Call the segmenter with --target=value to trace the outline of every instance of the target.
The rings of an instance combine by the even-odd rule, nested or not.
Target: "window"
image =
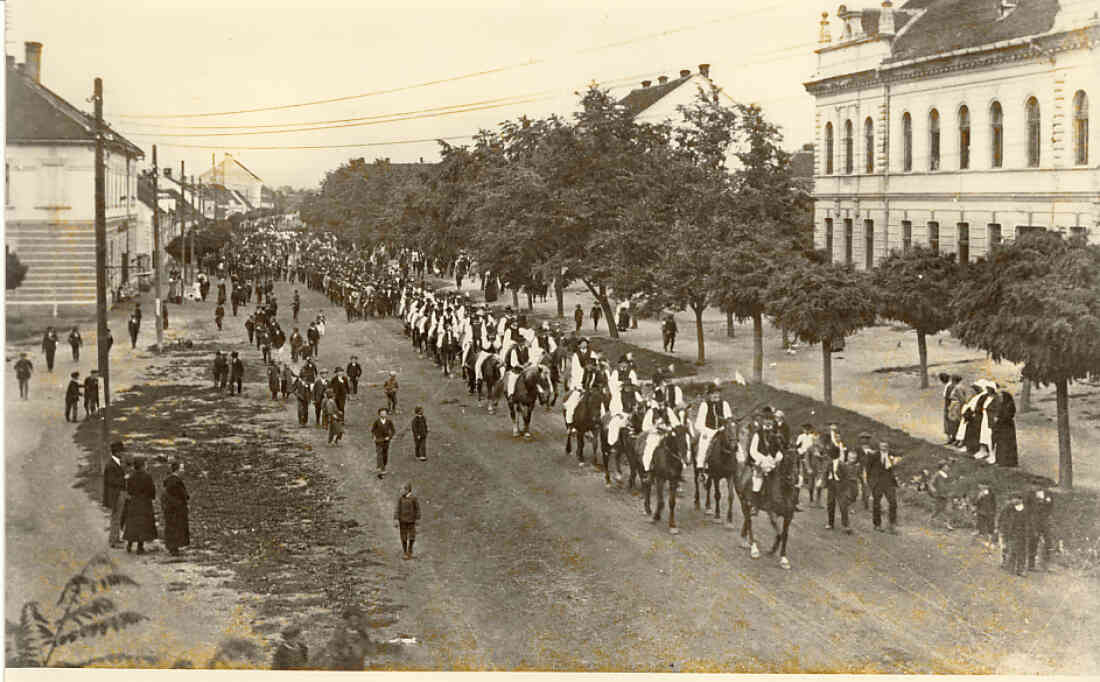
[[[825,249],[827,253],[828,262],[832,263],[833,257],[833,235],[834,227],[832,218],[825,218]]]
[[[1040,133],[1040,112],[1038,102],[1036,98],[1030,97],[1026,104],[1027,138],[1028,167],[1039,167],[1040,163],[1040,146],[1041,142]]]
[[[968,223],[957,223],[957,230],[958,260],[960,264],[965,264],[969,262],[969,227]]]
[[[844,146],[845,162],[844,166],[846,174],[852,174],[854,170],[853,159],[853,125],[850,119],[845,122],[844,139]]]
[[[853,252],[853,219],[844,219],[845,237],[845,242],[844,246],[845,252],[845,264],[852,264],[853,260],[852,254]]]
[[[999,102],[994,101],[990,108],[991,134],[991,154],[992,152],[991,164],[993,168],[999,168],[1003,167],[1003,115],[1002,108]]]
[[[1002,243],[1002,229],[1000,224],[994,223],[987,224],[988,249],[990,253],[991,251]]]
[[[939,170],[940,166],[940,128],[939,115],[937,110],[933,109],[929,114],[929,170],[934,171]]]
[[[826,124],[825,131],[825,174],[830,175],[833,173],[834,154],[834,135],[832,123],[830,122]]]
[[[1075,164],[1080,165],[1088,165],[1088,100],[1085,91],[1078,91],[1074,97],[1074,136]]]
[[[1016,225],[1016,239],[1018,239],[1026,234],[1045,231],[1047,229],[1041,226],[1027,225]]]
[[[865,267],[869,270],[874,267],[874,224],[873,220],[864,220],[864,227],[865,249]]]
[[[935,253],[939,254],[939,223],[931,220],[928,224],[928,244],[931,250]]]
[[[959,111],[959,140],[960,156],[959,165],[960,169],[968,169],[970,157],[970,120],[968,108],[964,104]]]
[[[874,172],[874,142],[873,121],[869,116],[865,121],[864,127],[865,157],[865,171],[868,175]]]
[[[903,160],[903,169],[906,173],[912,170],[912,123],[910,113],[904,112],[902,119]]]
[[[911,249],[912,241],[912,222],[905,219],[902,223],[902,249],[904,253]]]

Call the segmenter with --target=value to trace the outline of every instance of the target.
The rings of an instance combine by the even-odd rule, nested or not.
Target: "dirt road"
[[[403,626],[425,641],[423,664],[447,668],[619,670],[960,672],[1090,670],[1081,653],[1097,650],[1096,592],[1064,575],[1008,577],[985,550],[965,537],[927,532],[903,519],[901,536],[871,533],[869,513],[857,513],[853,537],[826,531],[821,509],[800,514],[790,532],[791,571],[782,571],[771,557],[754,561],[738,546],[737,534],[705,520],[682,491],[677,514],[682,533],[672,537],[664,523],[652,526],[642,514],[640,500],[621,490],[605,490],[602,475],[564,455],[561,414],[537,412],[531,443],[512,438],[506,413],[489,416],[460,386],[413,352],[397,320],[346,323],[329,308],[329,330],[321,344],[322,367],[345,362],[353,351],[361,357],[366,381],[378,382],[390,368],[399,370],[401,411],[387,479],[377,480],[368,429],[375,409],[383,403],[380,388],[367,388],[348,411],[349,435],[341,447],[325,448],[315,433],[322,462],[341,483],[350,515],[376,526],[398,555],[396,530],[383,534],[402,483],[412,481],[423,506],[417,559],[400,567],[408,577],[397,600],[408,605]],[[428,463],[415,461],[407,428],[413,406],[423,404],[430,426]],[[317,300],[311,293],[302,307],[311,314]],[[770,543],[770,528],[758,532]]]

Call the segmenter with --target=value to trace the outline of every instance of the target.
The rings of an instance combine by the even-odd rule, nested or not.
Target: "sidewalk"
[[[847,339],[845,351],[833,354],[833,404],[850,409],[933,443],[942,443],[942,385],[933,377],[941,371],[960,374],[966,382],[986,377],[1008,387],[1020,408],[1019,367],[1008,363],[992,363],[980,349],[966,349],[946,332],[927,339],[930,380],[929,389],[919,389],[919,370],[882,372],[886,368],[908,368],[918,364],[916,334],[899,326],[881,326],[865,330]],[[1032,387],[1032,411],[1016,417],[1021,468],[1058,481],[1058,445],[1052,387]],[[736,339],[727,338],[725,315],[709,307],[703,316],[706,364],[700,368],[696,381],[731,381],[738,370],[748,381],[752,379],[752,321],[735,326]],[[822,361],[820,346],[800,346],[792,356],[781,350],[781,334],[764,321],[764,382],[772,386],[820,400],[823,396],[821,387]],[[1100,392],[1082,384],[1070,386],[1070,411],[1075,487],[1100,488],[1100,462],[1088,455],[1100,446]],[[595,299],[579,284],[567,288],[564,295],[565,329],[573,330],[572,311],[579,302],[585,312],[583,333],[589,336],[607,336],[606,320],[600,319],[600,330],[594,334],[588,314]],[[689,311],[675,314],[678,331],[675,356],[692,362],[698,357],[694,315]],[[626,331],[621,338],[638,346],[660,352],[663,346],[659,320],[639,320],[637,329]],[[536,313],[555,316],[556,304],[552,292],[546,303],[535,303]],[[496,306],[511,305],[511,292],[502,292]],[[464,290],[478,289],[477,279],[464,283]],[[526,310],[526,298],[521,295],[519,312]]]
[[[228,637],[248,637],[252,615],[243,610],[234,592],[218,587],[212,576],[200,575],[200,565],[171,557],[157,544],[157,551],[140,557],[120,549],[107,550],[107,511],[73,484],[88,454],[73,444],[74,425],[63,420],[63,396],[70,372],[78,369],[84,377],[95,365],[97,356],[95,327],[80,326],[86,341],[79,364],[74,364],[67,344],[59,346],[53,373],[47,373],[43,354],[36,343],[7,346],[6,355],[9,360],[5,410],[6,508],[5,618],[17,621],[24,601],[37,600],[50,616],[62,585],[95,554],[108,551],[120,570],[137,581],[139,586],[110,592],[120,610],[135,610],[150,619],[118,633],[66,646],[61,659],[76,660],[119,653],[156,656],[165,667],[182,658],[200,667],[208,661],[218,644]],[[132,386],[154,357],[145,349],[155,341],[152,301],[146,296],[142,303],[146,313],[137,350],[131,350],[125,323],[132,305],[119,306],[110,315],[109,324],[116,338],[110,355],[112,396]],[[21,401],[9,364],[25,350],[34,364],[29,400]],[[188,306],[170,306],[170,328],[165,331],[165,342],[187,333]],[[116,425],[115,431],[125,440],[125,426]]]

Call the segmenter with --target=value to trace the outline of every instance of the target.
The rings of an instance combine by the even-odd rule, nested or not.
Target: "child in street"
[[[980,484],[974,503],[976,511],[976,523],[977,529],[975,535],[987,543],[991,543],[995,537],[995,528],[997,505],[996,495],[988,485]]]
[[[381,479],[385,476],[388,459],[388,451],[390,443],[395,434],[395,428],[393,422],[389,420],[386,408],[379,408],[378,417],[372,426],[372,435],[375,441],[376,451],[377,477]]]
[[[950,531],[955,529],[946,515],[949,499],[949,462],[945,460],[940,463],[936,473],[932,475],[928,483],[929,494],[933,497],[935,506],[929,522],[932,526],[937,518],[942,518],[946,529]]]
[[[1001,513],[998,525],[1004,545],[1003,568],[1007,571],[1021,577],[1026,575],[1027,557],[1027,514],[1022,496],[1014,496],[1009,503]]]
[[[412,483],[406,483],[402,494],[399,498],[395,507],[394,518],[395,526],[399,527],[404,559],[411,559],[413,555],[413,547],[415,540],[415,526],[420,517],[420,511],[417,498],[412,493]]]
[[[419,461],[426,461],[426,438],[428,431],[426,419],[424,415],[422,406],[415,407],[415,414],[412,420],[411,429],[414,440],[414,454]]]
[[[398,413],[397,393],[398,389],[397,372],[392,370],[389,377],[386,381],[383,388],[387,399],[388,411],[394,414]]]

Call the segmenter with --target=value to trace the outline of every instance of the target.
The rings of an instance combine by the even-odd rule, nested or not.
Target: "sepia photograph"
[[[1100,0],[702,0],[691,7],[620,0],[443,4],[265,0],[9,0],[3,3],[5,59],[3,490],[4,668],[18,678],[187,670],[288,671],[283,680],[329,671],[449,673],[1096,675],[1100,670],[1100,150],[1100,115]]]

